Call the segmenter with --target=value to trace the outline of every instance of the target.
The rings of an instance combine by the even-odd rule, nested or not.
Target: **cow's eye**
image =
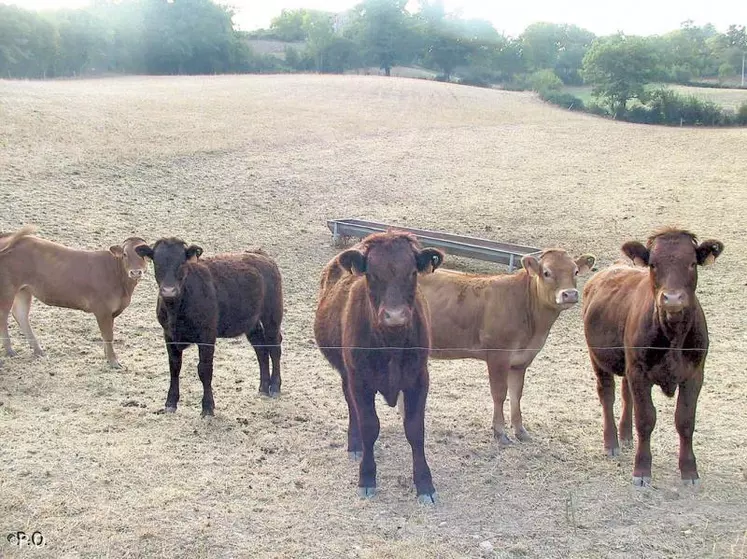
[[[550,278],[551,276],[551,272],[548,270],[544,270],[543,275],[546,278]]]
[[[574,271],[574,275],[577,276],[579,275],[579,270],[577,269]]]

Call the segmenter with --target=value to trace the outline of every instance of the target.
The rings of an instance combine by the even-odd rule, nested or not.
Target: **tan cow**
[[[454,359],[473,358],[487,362],[491,391],[494,404],[493,431],[500,444],[512,444],[506,434],[503,408],[507,391],[510,395],[512,423],[517,440],[526,441],[531,438],[523,426],[520,406],[526,369],[541,350],[552,326],[562,311],[573,306],[580,299],[575,280],[578,274],[588,272],[594,264],[595,256],[585,254],[574,260],[563,249],[550,249],[542,252],[539,258],[529,255],[522,257],[523,270],[515,274],[489,275],[470,275],[452,271],[441,270],[421,277],[419,283],[431,309],[432,339],[431,357],[438,359]]]
[[[0,237],[0,334],[7,356],[14,356],[8,331],[8,318],[11,311],[37,357],[44,354],[29,324],[29,313],[33,296],[48,305],[81,310],[95,315],[104,341],[105,356],[112,367],[120,368],[113,346],[113,320],[129,306],[133,291],[147,266],[146,261],[136,254],[135,247],[146,244],[143,239],[135,237],[128,238],[120,245],[114,245],[107,250],[93,251],[75,250],[35,236],[34,226],[25,226],[17,231]]]

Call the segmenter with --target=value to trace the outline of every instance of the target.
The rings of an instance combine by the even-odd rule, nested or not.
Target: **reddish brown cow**
[[[615,265],[595,275],[585,286],[583,310],[585,331],[592,365],[597,377],[597,391],[603,408],[604,448],[609,457],[619,454],[618,431],[615,426],[613,411],[615,384],[614,375],[622,376],[622,415],[619,427],[620,437],[624,443],[632,440],[632,413],[634,409],[638,443],[634,462],[633,483],[641,487],[651,483],[651,466],[650,437],[656,421],[656,412],[651,395],[652,386],[656,383],[669,398],[679,389],[674,421],[680,438],[679,467],[683,483],[696,484],[699,478],[692,446],[697,401],[703,381],[704,366],[709,343],[706,320],[695,293],[698,278],[697,265],[710,265],[721,253],[724,247],[718,240],[708,240],[698,244],[695,235],[684,230],[667,228],[652,235],[645,246],[637,241],[626,242],[621,249],[637,266]]]
[[[35,355],[42,356],[43,352],[29,324],[29,313],[33,296],[48,305],[86,311],[95,315],[104,341],[105,356],[112,367],[120,368],[113,346],[113,322],[129,305],[134,290],[148,264],[134,252],[138,246],[147,244],[141,238],[131,237],[107,250],[95,251],[75,250],[32,235],[35,230],[32,226],[26,226],[0,238],[0,334],[6,354],[15,355],[11,345],[8,330],[8,319],[11,308],[14,317],[27,339]]]
[[[359,473],[359,494],[364,497],[374,496],[376,486],[376,467],[373,448],[379,434],[379,421],[375,407],[375,394],[380,392],[390,406],[395,406],[400,391],[404,392],[404,429],[413,454],[413,477],[419,501],[423,503],[435,503],[436,495],[424,450],[424,413],[429,384],[427,363],[430,340],[427,304],[418,289],[418,272],[432,271],[442,263],[443,253],[435,249],[422,249],[414,236],[406,233],[389,232],[370,235],[355,247],[339,254],[323,269],[318,306],[314,328],[316,341],[325,357],[341,375],[343,390],[349,411],[348,448],[351,459],[362,458]]]
[[[574,259],[563,249],[550,249],[542,252],[539,258],[529,255],[522,258],[523,270],[517,273],[487,276],[466,274],[442,270],[423,278],[420,285],[431,309],[432,337],[432,357],[440,359],[474,358],[487,362],[490,384],[494,405],[492,426],[495,437],[503,446],[512,442],[505,433],[504,404],[508,392],[510,396],[511,420],[517,440],[528,441],[530,437],[523,425],[520,404],[526,370],[543,347],[552,326],[562,311],[575,305],[578,301],[577,276],[590,270],[596,259],[591,255],[584,255]]]

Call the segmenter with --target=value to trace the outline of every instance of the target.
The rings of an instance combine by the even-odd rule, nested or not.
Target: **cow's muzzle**
[[[174,286],[169,286],[161,285],[159,292],[161,297],[165,299],[172,299],[178,296],[179,292],[178,287]]]
[[[142,278],[144,274],[144,270],[129,270],[128,274],[131,279],[133,279],[138,280]]]
[[[382,307],[379,312],[379,319],[382,325],[391,328],[399,328],[408,325],[411,319],[412,311],[406,306],[402,305],[397,307]]]
[[[579,299],[579,293],[578,289],[573,288],[560,290],[556,293],[556,304],[563,306],[570,306],[578,303]]]
[[[659,298],[659,304],[664,311],[668,313],[673,314],[681,312],[687,307],[689,299],[686,292],[680,289],[681,290],[661,290]]]

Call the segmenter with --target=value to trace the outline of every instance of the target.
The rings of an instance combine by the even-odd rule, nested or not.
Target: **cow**
[[[146,241],[138,237],[127,238],[121,245],[113,245],[107,250],[89,251],[72,249],[34,235],[35,227],[28,225],[16,231],[0,237],[0,334],[5,352],[9,356],[15,355],[8,332],[8,320],[10,311],[26,337],[35,356],[45,355],[30,325],[29,316],[33,296],[47,305],[85,311],[95,315],[104,343],[105,357],[112,368],[121,368],[113,346],[113,322],[129,305],[134,290],[148,265],[136,252],[138,246],[146,246]]]
[[[698,243],[695,235],[683,229],[665,228],[654,233],[645,244],[635,241],[626,242],[621,250],[634,264],[616,264],[598,273],[587,282],[584,289],[583,315],[585,334],[592,366],[596,375],[598,397],[603,409],[603,435],[605,452],[609,457],[618,456],[620,449],[613,411],[615,395],[615,375],[622,376],[622,412],[619,427],[620,439],[625,443],[632,442],[632,412],[635,411],[635,422],[638,439],[633,472],[633,485],[648,486],[651,482],[651,464],[650,437],[656,421],[656,412],[650,392],[656,383],[669,398],[679,389],[674,422],[680,438],[679,467],[683,484],[698,485],[699,479],[692,444],[697,402],[704,375],[704,366],[709,344],[706,318],[695,294],[698,276],[697,266],[711,264],[723,251],[724,245],[715,239]]]
[[[432,344],[431,357],[437,359],[458,359],[471,358],[487,362],[490,386],[494,406],[492,425],[494,436],[500,445],[505,446],[513,443],[505,432],[504,403],[508,392],[510,396],[511,420],[515,436],[519,441],[530,441],[530,436],[523,424],[520,404],[526,370],[543,347],[551,328],[563,310],[570,308],[578,302],[577,276],[590,270],[595,262],[595,256],[586,254],[574,259],[564,250],[555,248],[542,251],[539,256],[525,255],[521,260],[523,269],[514,274],[475,275],[443,270],[422,278],[420,286],[431,310]]]
[[[413,453],[413,478],[419,502],[430,505],[436,502],[436,493],[424,450],[424,424],[425,406],[429,385],[427,362],[430,343],[429,315],[426,302],[418,289],[419,273],[435,270],[443,261],[443,253],[436,249],[421,247],[412,234],[390,230],[370,235],[354,247],[342,252],[330,261],[323,270],[314,327],[315,339],[323,355],[340,374],[349,416],[347,449],[352,460],[360,460],[358,492],[361,497],[372,497],[376,490],[376,467],[373,448],[379,434],[379,421],[375,406],[376,392],[382,394],[389,406],[395,406],[401,390],[404,395],[404,430]]]
[[[183,351],[192,344],[197,344],[199,354],[198,375],[203,385],[202,417],[215,415],[212,385],[214,351],[217,338],[232,338],[245,335],[254,348],[259,363],[260,375],[259,393],[272,397],[279,395],[281,387],[280,360],[281,354],[283,303],[281,274],[275,262],[265,252],[260,250],[202,258],[203,249],[196,245],[187,245],[182,239],[171,237],[158,240],[152,247],[145,245],[137,248],[138,255],[153,262],[158,291],[156,311],[157,319],[163,329],[169,363],[170,383],[165,406],[165,412],[175,412],[180,397],[179,382]],[[273,364],[270,376],[270,360]]]

